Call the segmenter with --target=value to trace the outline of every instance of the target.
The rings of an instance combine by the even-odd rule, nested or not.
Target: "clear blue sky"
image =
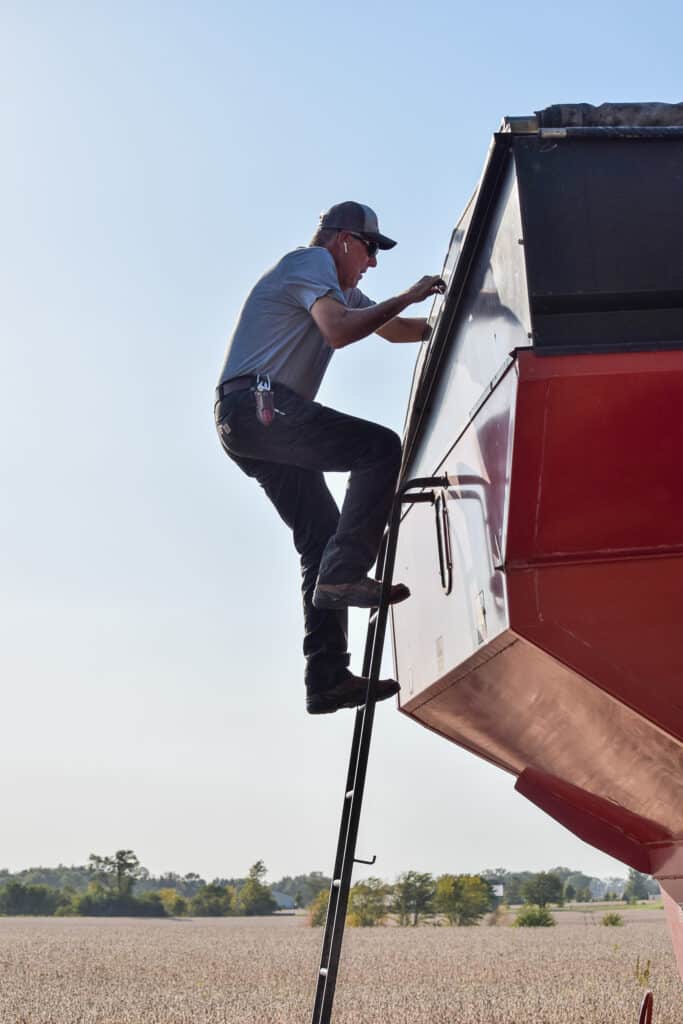
[[[364,282],[368,293],[381,300],[440,267],[452,227],[476,184],[492,133],[506,114],[525,114],[557,101],[680,100],[681,7],[673,3],[484,4],[378,2],[327,7],[314,3],[10,3],[0,9],[0,278],[2,545],[0,553],[2,716],[0,866],[84,861],[90,853],[132,846],[150,870],[196,870],[208,876],[240,874],[262,857],[271,875],[331,868],[352,722],[350,713],[311,719],[304,714],[297,563],[288,535],[256,487],[233,468],[217,446],[212,420],[213,389],[231,325],[254,278],[286,250],[309,239],[321,209],[348,197],[370,204],[399,245]],[[512,780],[383,706],[379,711],[358,855],[378,854],[375,871],[387,878],[406,868],[438,871],[568,864],[599,874],[620,873],[620,866],[583,845],[512,792]],[[401,429],[416,350],[371,339],[335,355],[321,397],[330,404]],[[364,618],[354,617],[354,649],[361,647]]]

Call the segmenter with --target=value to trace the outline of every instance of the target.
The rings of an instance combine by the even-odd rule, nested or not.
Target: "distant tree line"
[[[430,873],[408,871],[401,874],[392,885],[373,877],[356,883],[350,890],[347,917],[347,925],[367,927],[383,924],[390,916],[399,926],[415,926],[438,915],[450,925],[464,926],[477,924],[498,902],[491,885],[482,876],[445,874],[436,878]],[[310,922],[313,926],[324,924],[329,894],[326,890],[320,892],[311,905],[309,914]]]
[[[287,896],[296,907],[309,907],[312,924],[324,922],[331,880],[320,872],[285,877],[272,885],[266,884],[266,866],[259,859],[244,878],[216,878],[210,883],[194,872],[183,875],[171,872],[155,877],[146,870],[132,850],[119,850],[111,856],[91,855],[86,866],[33,868],[15,874],[0,869],[0,915],[165,916],[198,916],[265,915],[274,913]],[[349,924],[363,926],[383,923],[389,916],[401,926],[413,926],[434,917],[456,926],[475,924],[502,902],[545,908],[549,905],[593,900],[596,883],[603,887],[605,883],[565,867],[545,872],[512,872],[499,868],[482,871],[479,875],[447,874],[439,876],[413,871],[403,872],[392,885],[375,877],[356,883],[351,890],[348,911]],[[645,899],[659,888],[652,878],[629,868],[628,881],[613,879],[615,893],[608,892],[601,898],[617,898],[616,888],[627,901]]]
[[[23,874],[31,879],[46,873],[50,878],[71,878],[59,886],[9,876],[8,872],[2,872],[0,888],[0,915],[79,916],[192,916],[265,915],[274,913],[278,906],[265,879],[267,870],[262,861],[255,862],[245,879],[234,880],[234,885],[218,879],[209,884],[195,875],[179,879],[174,876],[162,876],[161,882],[185,883],[149,887],[150,877],[132,850],[119,850],[112,856],[90,855],[87,868],[35,869]],[[71,882],[75,873],[80,882],[78,889]]]
[[[512,900],[504,883],[498,879],[509,874],[498,869],[478,875],[461,875],[447,874],[434,878],[430,873],[405,872],[391,885],[378,878],[369,878],[354,885],[350,891],[347,915],[347,925],[365,927],[384,924],[389,918],[400,926],[415,926],[424,921],[460,926],[477,925],[487,913],[493,912],[489,923],[498,923],[499,915],[506,908],[501,905],[503,898],[507,906],[516,903],[524,906],[514,923],[519,926],[547,926],[555,923],[548,909],[551,904],[560,907],[567,901],[574,899],[572,879],[577,882],[576,872],[567,872],[563,882],[562,870],[536,873],[524,872],[517,885],[511,885]],[[624,898],[629,901],[648,898],[653,880],[629,868],[629,878],[624,890]],[[311,904],[309,916],[311,925],[322,925],[325,920],[328,902],[328,891],[323,891]],[[589,887],[583,884],[579,891],[587,893],[586,900],[592,900]],[[498,896],[495,889],[503,884],[505,896]]]
[[[23,887],[35,886],[73,893],[85,893],[101,871],[100,861],[105,859],[92,854],[87,864],[71,866],[59,865],[55,868],[35,867],[12,873],[6,869],[0,869],[0,889],[10,883],[20,883]],[[197,873],[191,872],[184,874],[169,871],[157,876],[152,875],[135,857],[137,863],[131,873],[134,881],[136,895],[172,890],[188,902],[208,885],[234,889],[238,894],[248,881],[250,876],[231,878],[217,877],[209,882]],[[317,870],[305,875],[286,876],[268,886],[270,890],[291,898],[296,907],[308,907],[319,891],[329,889],[332,880]],[[119,851],[114,857],[129,854],[133,851]]]
[[[508,872],[505,868],[487,869],[480,874],[493,885],[503,887],[503,898],[508,905],[534,904],[542,907],[549,903],[577,902],[588,903],[595,899],[614,900],[622,899],[629,902],[659,894],[659,886],[655,880],[630,868],[627,880],[614,878],[605,881],[565,867],[558,867],[542,873],[522,872]]]

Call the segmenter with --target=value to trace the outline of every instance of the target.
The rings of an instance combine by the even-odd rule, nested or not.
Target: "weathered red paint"
[[[516,353],[516,386],[507,386],[509,409],[481,407],[440,468],[450,476],[454,546],[470,567],[457,570],[453,596],[441,596],[431,575],[425,582],[424,544],[414,523],[426,522],[425,511],[409,513],[397,565],[421,600],[393,612],[397,663],[403,687],[402,710],[427,726],[517,775],[517,789],[589,843],[661,879],[681,975],[683,968],[683,800],[679,799],[683,761],[683,350],[544,357],[531,349]],[[448,636],[472,636],[472,609],[461,598],[467,585],[481,596],[485,624],[449,658]],[[428,606],[438,634],[436,656],[424,615]],[[500,425],[511,424],[512,440],[506,460]],[[497,530],[503,536],[499,560],[490,539]],[[472,526],[477,514],[482,522],[475,537]]]
[[[680,619],[683,605],[683,351],[540,358],[531,352],[521,352],[506,564],[512,628],[683,740],[683,632]]]

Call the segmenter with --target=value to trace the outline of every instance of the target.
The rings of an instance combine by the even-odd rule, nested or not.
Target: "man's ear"
[[[330,246],[331,252],[339,254],[348,254],[348,244],[349,234],[346,232],[340,231]]]

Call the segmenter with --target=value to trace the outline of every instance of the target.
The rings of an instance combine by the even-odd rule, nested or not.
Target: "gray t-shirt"
[[[310,313],[311,308],[316,300],[328,294],[350,308],[368,307],[375,303],[358,289],[341,290],[333,257],[325,247],[303,247],[290,252],[262,276],[247,297],[228,345],[219,383],[243,375],[268,374],[272,380],[286,385],[303,397],[314,399],[334,350],[324,340]]]

